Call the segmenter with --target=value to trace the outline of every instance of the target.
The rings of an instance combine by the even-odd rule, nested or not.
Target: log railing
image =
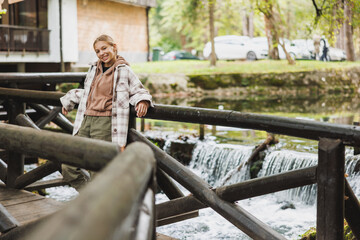
[[[317,224],[318,239],[325,239],[332,240],[342,239],[343,229],[343,219],[346,218],[355,236],[360,239],[360,205],[344,176],[344,145],[360,147],[360,127],[319,122],[222,110],[218,110],[161,105],[157,105],[148,111],[146,118],[204,124],[247,128],[320,141],[319,142],[319,161],[318,166],[288,172],[262,178],[254,179],[231,185],[213,189],[170,156],[164,153],[133,129],[129,131],[129,142],[138,141],[145,142],[154,152],[158,168],[158,177],[162,182],[158,184],[171,200],[156,206],[158,224],[162,220],[169,223],[176,221],[175,215],[180,219],[196,215],[196,210],[206,207],[212,208],[254,239],[284,239],[284,237],[274,231],[238,206],[233,203],[234,201],[301,186],[317,183],[318,187]],[[0,88],[0,98],[10,102],[13,101],[8,113],[9,119],[13,119],[25,110],[22,103],[33,104],[48,104],[54,106],[60,106],[59,98],[64,94],[60,93],[45,92]],[[34,129],[24,129],[24,137],[18,137],[16,141],[23,141],[26,146],[23,153],[30,154],[40,154],[30,149],[28,136],[38,131]],[[191,192],[192,196],[184,196],[178,188],[172,183],[173,178]],[[20,171],[7,172],[7,179],[22,179],[14,173]],[[3,132],[0,124],[0,139],[11,133],[12,127]],[[35,81],[45,82],[45,77],[28,76]],[[64,161],[57,156],[49,156],[45,154],[49,160]],[[6,172],[6,164],[0,164],[0,173]],[[49,119],[57,115],[49,108],[45,108],[49,110],[45,114],[52,115]],[[96,160],[90,164],[81,166],[91,169]],[[25,81],[25,77],[14,78],[14,81]],[[64,82],[71,82],[69,76],[65,76]],[[14,148],[9,147],[11,151],[20,146],[14,142]],[[73,145],[77,141],[77,137],[68,137],[73,139]],[[0,75],[0,84],[6,78]],[[17,185],[15,180],[12,186],[24,186],[24,184]],[[130,115],[134,118],[134,111],[132,107]],[[58,138],[64,138],[66,134],[60,134]],[[131,125],[134,126],[134,121],[130,120]],[[81,163],[74,160],[75,165]],[[9,173],[15,176],[9,177]],[[60,82],[59,77],[55,80]]]
[[[25,154],[32,154],[47,159],[51,161],[27,173],[16,177],[15,182],[10,185],[16,188],[22,188],[44,176],[58,170],[58,164],[63,163],[94,171],[99,171],[103,169],[91,183],[87,185],[76,200],[70,205],[66,207],[38,226],[27,239],[69,239],[75,236],[75,239],[109,239],[116,235],[123,239],[132,239],[128,236],[138,235],[143,236],[138,239],[152,239],[154,235],[154,209],[154,185],[155,162],[152,151],[143,143],[130,144],[124,153],[120,153],[117,144],[97,140],[78,137],[73,137],[69,134],[57,133],[8,124],[0,123],[0,144],[3,148]],[[15,227],[11,216],[0,208],[0,221],[4,226],[0,230],[4,233]],[[146,232],[142,229],[137,228],[141,215],[145,215]],[[148,211],[143,211],[143,205],[147,206]],[[22,236],[12,236],[12,240]],[[0,239],[7,238],[5,233]],[[99,228],[99,219],[102,220]],[[58,226],[63,223],[63,227]]]

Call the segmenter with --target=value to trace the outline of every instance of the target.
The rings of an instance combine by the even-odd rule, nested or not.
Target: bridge
[[[72,124],[62,115],[59,98],[65,94],[59,92],[19,89],[24,84],[44,84],[51,86],[65,82],[82,83],[85,73],[42,74],[0,74],[0,102],[2,107],[0,117],[0,145],[2,149],[0,157],[0,179],[2,183],[0,189],[0,239],[50,239],[156,239],[156,227],[198,216],[198,209],[210,207],[250,237],[254,239],[285,239],[284,237],[259,220],[234,202],[239,200],[311,184],[317,184],[317,239],[330,240],[343,239],[344,219],[346,219],[356,238],[360,240],[360,204],[344,176],[345,146],[360,147],[360,127],[343,125],[232,111],[162,105],[156,105],[148,111],[145,118],[253,129],[318,141],[318,165],[265,177],[248,180],[215,189],[176,160],[153,144],[137,131],[135,113],[132,107],[131,112],[128,139],[128,146],[124,152],[120,153],[116,144],[102,141],[71,136]],[[76,199],[66,204],[61,204],[34,194],[29,191],[68,184],[60,179],[45,182],[42,178],[60,169],[60,164],[68,164],[85,169],[99,172],[96,178],[84,188]],[[46,163],[24,174],[25,159],[46,158]],[[157,205],[154,197],[159,187],[170,200]],[[63,132],[42,130],[50,121],[58,125]],[[175,180],[191,192],[190,196],[185,196],[173,181]]]

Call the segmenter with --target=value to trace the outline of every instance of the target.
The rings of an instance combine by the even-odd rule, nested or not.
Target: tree
[[[285,26],[284,21],[282,18],[279,6],[277,0],[256,0],[256,5],[258,10],[264,15],[266,28],[266,35],[268,39],[269,49],[269,55],[270,59],[279,59],[278,44],[282,47],[286,56],[287,61],[291,65],[295,64],[295,62],[287,51],[285,45],[285,41],[281,41],[280,38],[284,36],[284,29],[282,29],[282,26]]]
[[[356,9],[360,9],[360,1],[354,0],[321,0],[321,2],[318,0],[311,0],[313,4],[316,13],[315,18],[315,25],[321,25],[331,42],[337,41],[339,43],[337,45],[345,50],[347,54],[347,59],[350,61],[355,61],[354,36],[354,28],[360,28],[360,18],[359,14],[354,14],[356,11]]]
[[[211,66],[216,66],[216,62],[215,45],[214,39],[215,37],[214,20],[214,11],[216,0],[208,0],[209,8],[209,22],[210,34],[211,48],[210,63]]]
[[[353,38],[352,18],[353,12],[352,14],[352,10],[354,7],[354,3],[350,0],[344,0],[344,16],[345,20],[344,22],[346,39],[345,50],[346,48],[347,60],[350,61],[355,61],[355,54]]]

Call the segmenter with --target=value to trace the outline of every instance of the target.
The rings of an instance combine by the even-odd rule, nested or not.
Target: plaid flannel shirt
[[[115,69],[113,85],[112,114],[112,126],[111,130],[112,134],[112,142],[116,143],[122,146],[126,146],[130,110],[129,108],[129,104],[136,106],[141,101],[145,100],[149,101],[150,106],[154,106],[152,102],[152,97],[142,84],[138,78],[131,69],[130,67],[124,64],[120,64]],[[84,84],[84,89],[75,89],[71,90],[64,96],[60,100],[64,108],[68,111],[73,110],[75,105],[79,104],[74,126],[73,135],[77,134],[84,118],[84,114],[86,110],[86,105],[90,90],[90,88],[96,72],[96,62],[90,68],[86,76]]]

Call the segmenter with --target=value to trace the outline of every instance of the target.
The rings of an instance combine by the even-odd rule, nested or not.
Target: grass
[[[325,62],[309,60],[301,61],[296,61],[296,65],[289,65],[286,60],[275,61],[273,60],[263,60],[251,62],[247,61],[218,61],[216,67],[210,67],[209,61],[201,60],[183,60],[179,61],[161,61],[132,64],[132,69],[137,73],[156,73],[179,74],[179,73],[186,74],[206,74],[229,73],[259,73],[282,72],[291,72],[306,71],[332,69],[341,69],[349,67],[360,66],[360,62]]]

